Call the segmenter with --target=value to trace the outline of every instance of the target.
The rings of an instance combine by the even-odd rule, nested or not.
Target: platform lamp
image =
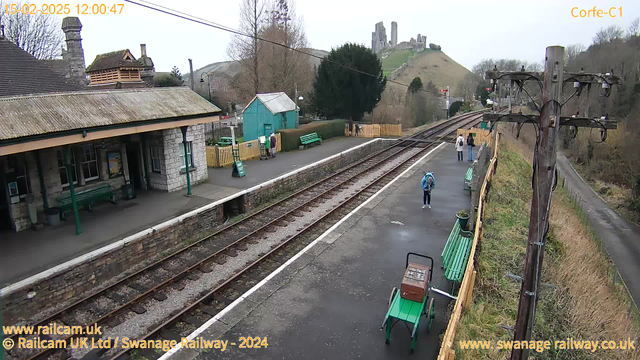
[[[203,72],[201,75],[200,82],[203,83],[205,82],[203,78],[203,77],[206,73],[207,77],[208,97],[210,103],[212,101],[211,98],[211,91],[210,78],[210,74],[207,72]]]

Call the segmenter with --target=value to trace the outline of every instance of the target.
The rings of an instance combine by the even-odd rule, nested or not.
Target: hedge
[[[300,140],[301,136],[315,132],[324,140],[338,136],[344,136],[345,120],[332,120],[328,121],[315,121],[309,124],[300,125],[298,129],[283,129],[278,131],[281,135],[282,147],[282,151],[287,151],[296,150],[301,145]]]

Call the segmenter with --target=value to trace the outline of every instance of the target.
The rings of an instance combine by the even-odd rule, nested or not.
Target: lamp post
[[[209,73],[205,73],[203,72],[201,75],[200,82],[203,83],[204,83],[204,81],[203,77],[205,74],[207,75],[207,79],[208,95],[209,102],[211,102],[211,92],[210,77]]]
[[[298,128],[299,126],[299,117],[298,100],[303,101],[304,99],[303,97],[298,95],[297,82],[295,85],[295,94],[296,118],[296,122],[295,127]]]

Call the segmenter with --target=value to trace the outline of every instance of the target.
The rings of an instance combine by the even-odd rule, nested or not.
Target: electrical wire
[[[352,67],[329,59],[328,58],[316,55],[264,38],[247,34],[227,26],[223,25],[182,12],[147,1],[143,0],[131,1],[133,0],[123,0],[126,2],[165,14],[203,25],[235,34],[235,35],[247,37],[271,44],[305,55],[340,66],[346,69],[365,75],[373,77],[377,79],[378,75],[372,74]],[[387,82],[403,86],[409,88],[408,84],[403,83],[386,78]],[[437,95],[441,95],[441,92],[432,91],[425,89],[420,89],[420,91]]]

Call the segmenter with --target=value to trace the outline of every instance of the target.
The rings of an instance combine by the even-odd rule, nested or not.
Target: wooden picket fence
[[[495,169],[497,159],[499,138],[499,134],[496,134],[495,141],[491,141],[494,151],[480,191],[473,242],[462,283],[461,283],[457,298],[455,302],[453,311],[445,333],[437,360],[452,360],[455,358],[454,343],[455,334],[463,311],[467,309],[471,303],[476,275],[476,271],[474,268],[474,262],[477,245],[482,236],[482,221],[481,221],[484,203],[487,193],[487,188]],[[494,140],[490,136],[489,140]]]
[[[207,164],[208,167],[222,167],[231,166],[233,162],[232,146],[223,147],[215,146],[206,146]],[[233,146],[240,151],[240,159],[243,161],[259,158],[260,152],[258,139],[237,144],[239,145]],[[277,133],[276,136],[276,152],[281,152],[281,134]]]
[[[485,142],[490,143],[492,138],[491,134],[488,130],[477,128],[472,128],[467,130],[463,129],[458,129],[456,137],[462,134],[465,139],[465,145],[466,143],[466,139],[469,133],[475,134],[474,139],[474,143],[479,145]]]
[[[359,130],[357,136],[362,137],[369,138],[385,136],[402,136],[402,124],[363,124],[361,130]],[[345,136],[356,136],[355,128],[353,132],[349,133],[349,126],[348,122],[345,126]]]

